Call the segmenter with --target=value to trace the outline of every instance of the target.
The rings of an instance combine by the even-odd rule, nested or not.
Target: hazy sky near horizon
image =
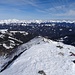
[[[0,0],[0,19],[15,19],[13,18],[18,19],[28,19],[26,20],[31,19],[74,19],[75,21],[75,0]]]

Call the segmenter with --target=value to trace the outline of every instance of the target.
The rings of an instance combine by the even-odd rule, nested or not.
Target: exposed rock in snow
[[[25,44],[24,44],[17,49],[19,49],[18,51],[20,52],[26,49],[28,49],[21,55],[19,56],[21,57],[19,57],[6,69],[2,72],[1,71],[0,75],[41,75],[39,74],[46,75],[61,75],[59,74],[64,75],[75,75],[75,66],[74,59],[75,61],[75,56],[70,56],[72,51],[74,54],[75,52],[75,47],[68,45],[62,44],[64,43],[57,42],[50,40],[40,37],[36,38],[35,38],[29,42]],[[60,48],[61,47],[63,48]]]

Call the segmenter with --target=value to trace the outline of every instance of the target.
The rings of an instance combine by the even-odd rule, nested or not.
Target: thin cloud
[[[37,12],[46,13],[47,13],[45,10],[37,9],[36,10]]]
[[[1,0],[0,3],[0,12],[1,10],[0,14],[3,13],[5,14],[10,13],[10,15],[13,11],[13,13],[17,13],[17,16],[18,15],[22,15],[27,16],[27,14],[33,17],[34,16],[36,15],[37,18],[39,16],[37,15],[45,16],[50,17],[48,16],[57,17],[63,17],[61,16],[66,17],[75,16],[75,1],[73,2],[74,1],[70,2],[70,0],[45,0],[47,1],[41,0]],[[20,14],[23,13],[25,14]],[[18,13],[16,12],[20,12]],[[33,16],[32,15],[33,13]]]
[[[70,16],[68,17],[73,16],[75,17],[75,10],[70,10],[66,12],[61,14],[54,14],[57,16]]]

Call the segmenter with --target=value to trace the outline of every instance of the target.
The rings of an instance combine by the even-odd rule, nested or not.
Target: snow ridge
[[[21,51],[23,47],[24,50],[26,47],[25,45],[27,45],[28,49],[18,58],[9,66],[11,67],[9,67],[1,73],[0,74],[1,75],[41,75],[39,74],[48,75],[61,75],[59,74],[64,75],[74,75],[75,73],[75,63],[73,62],[75,57],[71,54],[72,52],[75,53],[75,47],[68,45],[62,44],[64,43],[56,42],[42,37],[38,37],[36,38],[35,38],[26,44],[25,44],[20,47]]]

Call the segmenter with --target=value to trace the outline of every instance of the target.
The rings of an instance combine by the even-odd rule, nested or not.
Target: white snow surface
[[[0,29],[1,34],[2,33],[6,33],[8,29]]]
[[[33,43],[34,45],[33,45],[27,50],[19,57],[10,65],[7,69],[0,73],[0,75],[42,75],[44,74],[39,74],[38,71],[42,70],[44,71],[46,75],[75,75],[75,64],[71,61],[75,60],[75,56],[70,56],[70,52],[71,52],[75,53],[75,47],[68,45],[58,42],[57,42],[43,38],[40,39],[40,37],[38,38],[36,38],[29,43]],[[60,48],[56,46],[60,46],[64,47],[60,49]],[[34,43],[37,41],[39,41],[39,43],[35,44]]]
[[[14,58],[14,56],[18,55],[22,52],[29,49],[30,47],[37,44],[41,42],[42,43],[44,43],[44,41],[41,41],[44,39],[41,37],[37,38],[39,37],[37,37],[33,39],[29,41],[29,42],[24,44],[20,46],[15,50],[13,50],[15,51],[11,53],[9,57],[6,58],[6,55],[1,57],[0,55],[0,71],[3,69],[5,64],[6,64]]]
[[[10,43],[10,46],[8,46],[4,43],[3,42],[3,47],[5,47],[7,49],[13,48]]]

